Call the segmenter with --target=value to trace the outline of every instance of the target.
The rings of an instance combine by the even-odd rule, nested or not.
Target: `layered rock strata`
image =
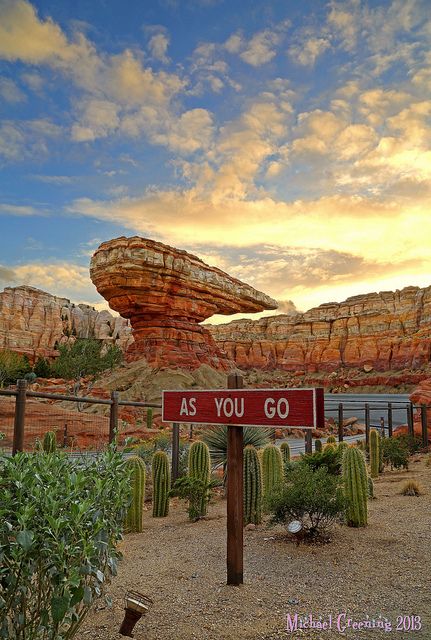
[[[94,338],[126,348],[131,341],[131,327],[126,319],[119,317],[115,317],[107,311],[98,312],[93,307],[83,304],[76,305],[65,298],[57,297],[33,287],[20,286],[15,288],[7,287],[0,294],[0,349],[9,349],[28,356],[32,362],[38,357],[52,358],[58,354],[55,347],[59,344],[67,343],[79,338]]]
[[[98,291],[121,316],[130,319],[133,330],[134,343],[128,350],[129,359],[145,358],[153,366],[174,366],[180,368],[193,369],[207,363],[216,369],[229,369],[232,364],[223,351],[217,346],[208,330],[199,323],[215,314],[229,314],[256,312],[277,307],[275,300],[216,268],[208,266],[196,256],[160,243],[135,236],[130,238],[121,237],[102,244],[91,258],[90,275]]]
[[[340,366],[362,368],[366,371],[385,371],[409,368],[417,369],[431,360],[431,288],[406,287],[400,291],[374,293],[347,298],[346,302],[325,304],[301,314],[271,316],[256,320],[238,320],[227,324],[210,326],[209,330],[217,343],[240,368],[279,369],[289,371],[310,372],[335,370]]]

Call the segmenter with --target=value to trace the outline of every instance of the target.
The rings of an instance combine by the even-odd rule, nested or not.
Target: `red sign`
[[[266,389],[262,390],[250,389],[228,390],[162,391],[162,421],[167,422],[173,422],[198,424],[278,427],[321,428],[324,418],[324,397],[322,388],[315,389]]]

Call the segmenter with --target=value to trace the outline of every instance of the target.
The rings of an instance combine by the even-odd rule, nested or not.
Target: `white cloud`
[[[294,45],[288,48],[288,53],[292,60],[298,64],[305,66],[313,66],[319,56],[320,56],[331,46],[328,38],[309,37]]]
[[[1,203],[0,206],[0,214],[2,213],[8,215],[20,216],[24,216],[43,215],[43,211],[39,210],[32,206],[24,205],[16,205]]]
[[[4,77],[0,77],[0,97],[7,102],[14,104],[17,103],[26,101],[26,96],[12,79]]]
[[[169,37],[164,33],[157,33],[152,36],[149,41],[148,46],[153,57],[156,59],[166,63],[170,60],[167,56],[167,52],[169,45]]]
[[[267,29],[253,35],[251,39],[247,43],[244,49],[240,54],[241,59],[252,66],[257,67],[270,62],[276,55],[276,48],[280,40],[279,34],[271,30]]]

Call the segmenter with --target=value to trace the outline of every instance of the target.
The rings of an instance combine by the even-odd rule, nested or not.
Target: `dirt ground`
[[[150,596],[155,602],[147,616],[136,624],[134,635],[137,640],[274,640],[285,638],[328,640],[341,638],[375,640],[392,637],[431,640],[431,507],[431,467],[426,467],[424,457],[411,464],[409,471],[384,473],[375,483],[376,499],[369,503],[369,526],[361,530],[336,525],[330,544],[322,546],[298,546],[287,540],[282,527],[270,528],[265,524],[245,533],[244,586],[234,587],[225,585],[226,503],[220,499],[210,506],[208,519],[195,523],[188,523],[183,503],[172,503],[170,515],[162,519],[153,519],[149,510],[145,515],[145,531],[141,534],[128,534],[122,544],[124,559],[108,591],[114,601],[111,610],[100,602],[90,613],[78,637],[88,640],[120,640],[118,629],[123,618],[124,594],[130,588]],[[305,620],[311,615],[330,626],[332,615],[332,629],[286,631],[288,613],[293,620],[296,613]],[[405,497],[398,494],[404,480],[413,478],[419,482],[425,493],[419,497]],[[378,621],[372,630],[347,627],[349,618],[356,623],[372,619]],[[412,616],[420,616],[421,630],[407,631]],[[386,631],[377,625],[386,622]],[[419,617],[412,620],[418,627]]]

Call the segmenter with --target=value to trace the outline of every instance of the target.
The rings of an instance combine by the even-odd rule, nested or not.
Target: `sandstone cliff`
[[[10,349],[27,355],[32,362],[37,356],[52,357],[56,355],[55,345],[69,342],[77,338],[96,338],[108,343],[114,343],[125,349],[132,340],[130,324],[124,318],[112,316],[108,311],[97,312],[93,307],[83,304],[75,305],[65,298],[57,297],[33,287],[20,286],[15,288],[7,287],[0,294],[0,349]]]
[[[238,320],[227,324],[207,326],[219,346],[241,368],[277,369],[304,372],[331,371],[341,367],[361,367],[383,371],[411,368],[415,369],[429,362],[431,357],[431,288],[407,287],[400,291],[374,293],[352,297],[341,303],[327,303],[301,314],[271,316],[257,320]]]

